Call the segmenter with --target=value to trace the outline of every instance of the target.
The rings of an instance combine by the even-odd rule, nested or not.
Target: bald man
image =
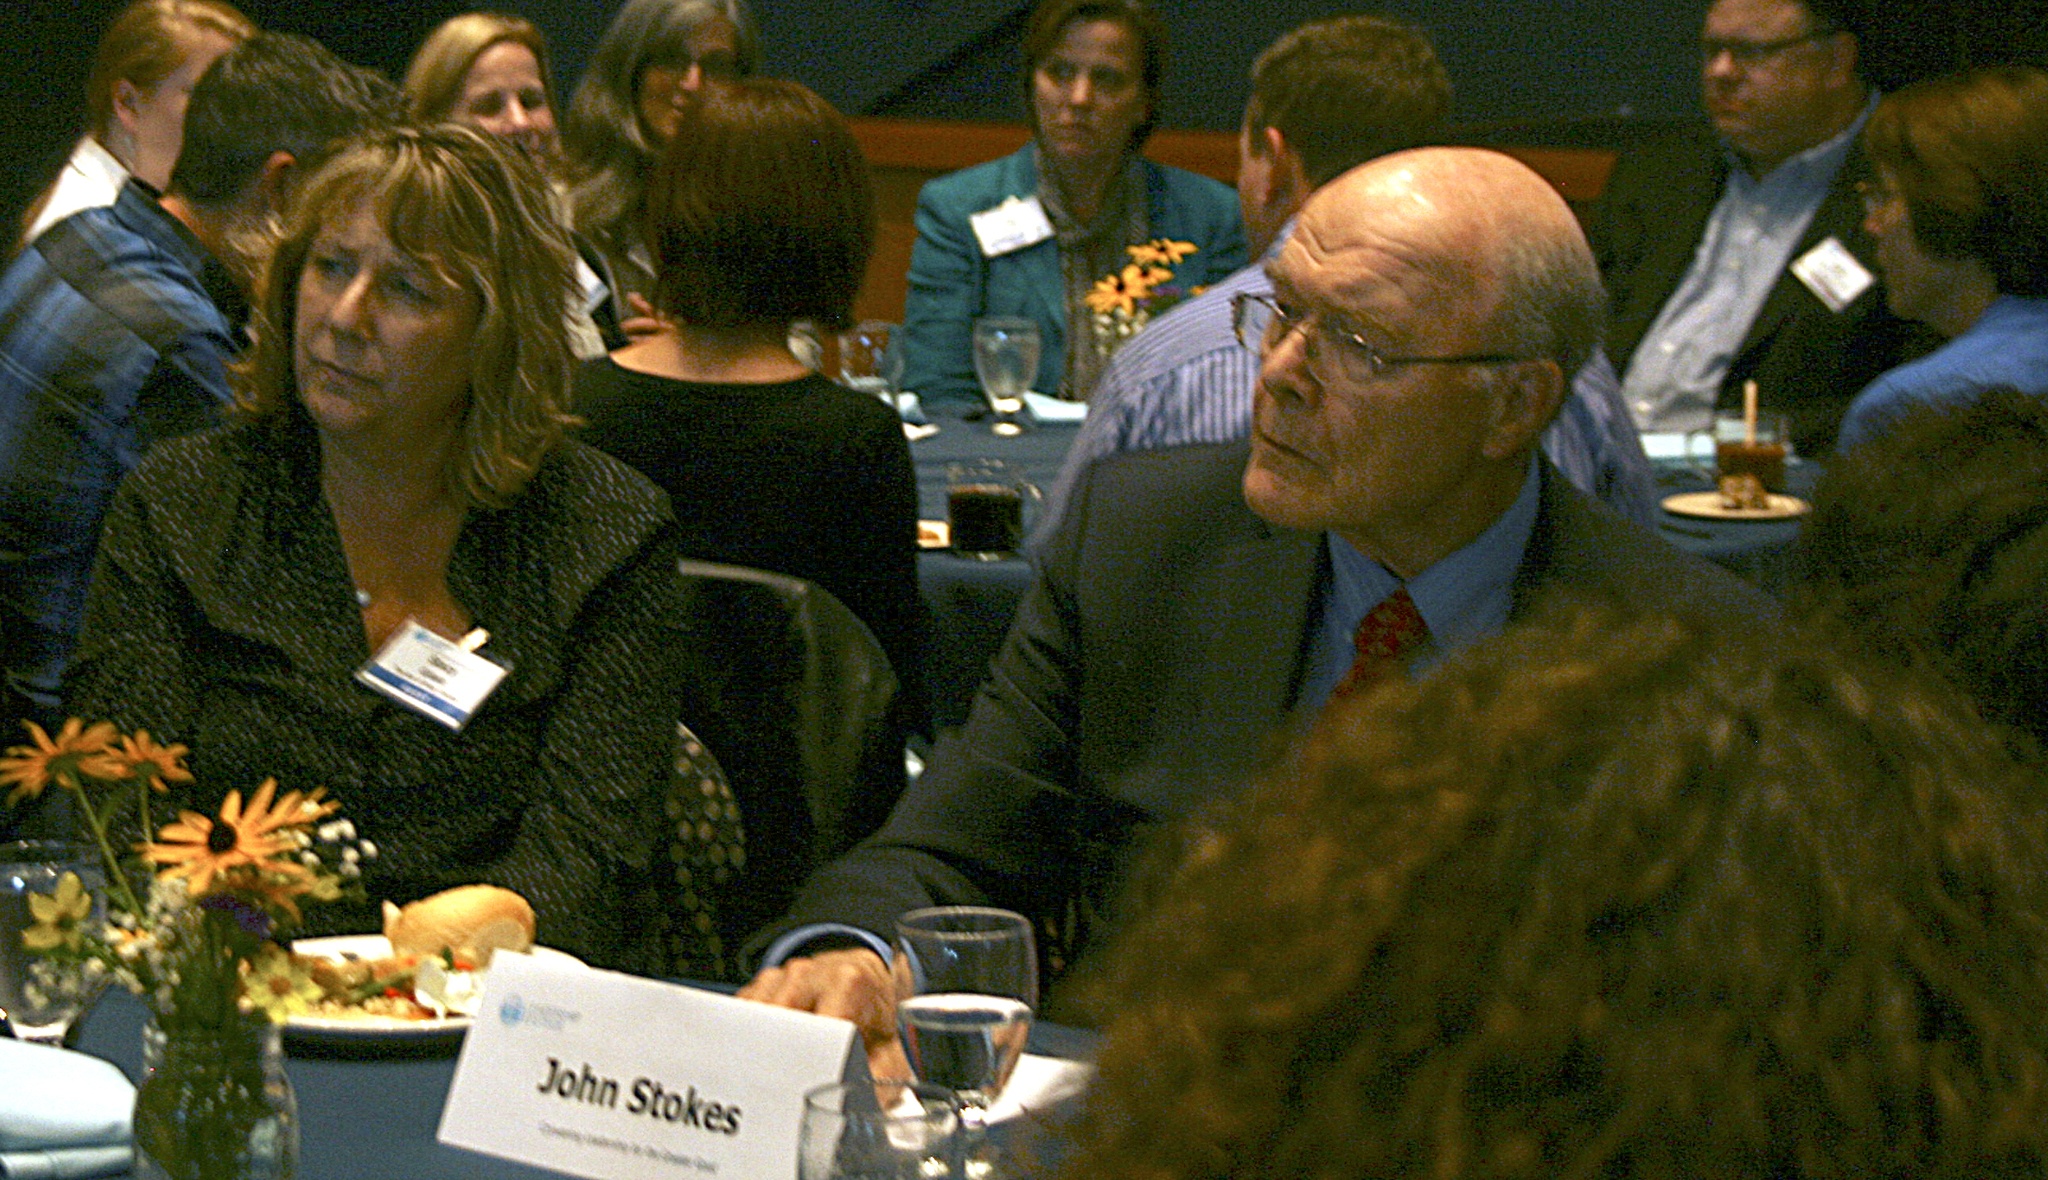
[[[964,728],[945,742],[880,833],[812,878],[744,996],[855,1018],[878,1047],[893,1033],[886,942],[897,913],[932,904],[993,904],[1049,920],[1077,954],[1099,930],[1124,867],[1147,833],[1235,792],[1294,722],[1380,674],[1414,673],[1490,635],[1558,590],[1709,616],[1716,625],[1751,626],[1772,612],[1762,596],[1715,567],[1682,554],[1578,492],[1538,453],[1538,441],[1598,336],[1602,290],[1574,216],[1544,180],[1506,155],[1440,147],[1388,155],[1342,175],[1309,198],[1292,237],[1268,264],[1274,295],[1240,297],[1236,327],[1263,358],[1249,442],[1134,454],[1095,465],[1083,479]]]

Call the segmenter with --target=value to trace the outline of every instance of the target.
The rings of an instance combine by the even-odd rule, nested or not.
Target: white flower
[[[372,841],[365,839],[359,842],[360,853],[363,859],[375,859],[378,854],[378,849]]]

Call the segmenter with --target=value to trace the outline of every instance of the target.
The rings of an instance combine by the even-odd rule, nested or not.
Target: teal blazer
[[[1033,143],[1015,154],[930,181],[921,191],[915,220],[918,233],[910,264],[905,315],[903,388],[920,394],[925,403],[984,404],[972,361],[971,330],[977,316],[1006,315],[1035,319],[1040,325],[1042,348],[1036,390],[1051,393],[1059,387],[1065,355],[1066,308],[1057,242],[1051,239],[991,259],[983,255],[969,219],[1011,196],[1032,197],[1039,187]],[[1226,277],[1245,264],[1245,246],[1235,190],[1205,177],[1140,159],[1144,174],[1150,236],[1193,242],[1199,249],[1174,270],[1177,281],[1188,286],[1204,286]]]

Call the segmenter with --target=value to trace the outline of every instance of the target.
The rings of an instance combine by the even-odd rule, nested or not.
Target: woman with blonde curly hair
[[[364,879],[371,898],[401,901],[481,879],[523,892],[538,912],[540,941],[618,968],[657,970],[647,872],[682,689],[674,622],[672,518],[666,496],[621,464],[564,437],[570,357],[561,316],[573,259],[544,181],[526,159],[467,127],[378,132],[348,146],[308,181],[259,290],[254,347],[239,375],[239,424],[156,448],[122,487],[111,510],[67,696],[71,709],[190,744],[201,782],[250,783],[272,775],[287,789],[328,788],[383,851]],[[456,647],[503,674],[466,719],[406,691],[372,691],[402,677],[400,651],[461,664]],[[374,914],[342,906],[334,928],[376,928]]]
[[[253,24],[226,0],[135,0],[115,16],[98,45],[87,84],[88,128],[69,160],[24,216],[22,244],[32,241],[53,223],[83,209],[111,205],[122,185],[132,175],[160,193],[165,189],[182,145],[184,112],[195,83],[217,57],[256,32]]]

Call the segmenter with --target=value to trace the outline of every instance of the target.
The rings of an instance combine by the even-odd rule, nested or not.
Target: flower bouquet
[[[1157,316],[1201,290],[1184,288],[1173,283],[1173,268],[1199,249],[1194,243],[1161,238],[1125,248],[1131,260],[1118,272],[1099,278],[1084,298],[1089,308],[1092,338],[1098,354],[1106,359]]]
[[[296,1153],[296,1115],[283,1073],[277,1026],[320,994],[318,988],[285,948],[306,901],[330,901],[360,891],[361,862],[377,853],[345,820],[324,822],[339,809],[322,791],[278,793],[275,780],[265,780],[246,801],[239,790],[229,790],[214,818],[187,810],[157,829],[151,795],[167,793],[167,783],[191,783],[184,745],[158,746],[145,730],[126,736],[105,722],[88,726],[72,718],[54,739],[30,722],[31,744],[12,747],[0,761],[0,781],[10,805],[54,786],[69,793],[103,864],[106,906],[96,906],[77,874],[65,874],[53,894],[31,898],[33,920],[23,944],[44,957],[50,970],[113,978],[141,997],[153,1016],[144,1045],[150,1074],[137,1090],[135,1128],[138,1175],[185,1177],[290,1175]],[[131,805],[142,841],[118,850],[116,815]]]

